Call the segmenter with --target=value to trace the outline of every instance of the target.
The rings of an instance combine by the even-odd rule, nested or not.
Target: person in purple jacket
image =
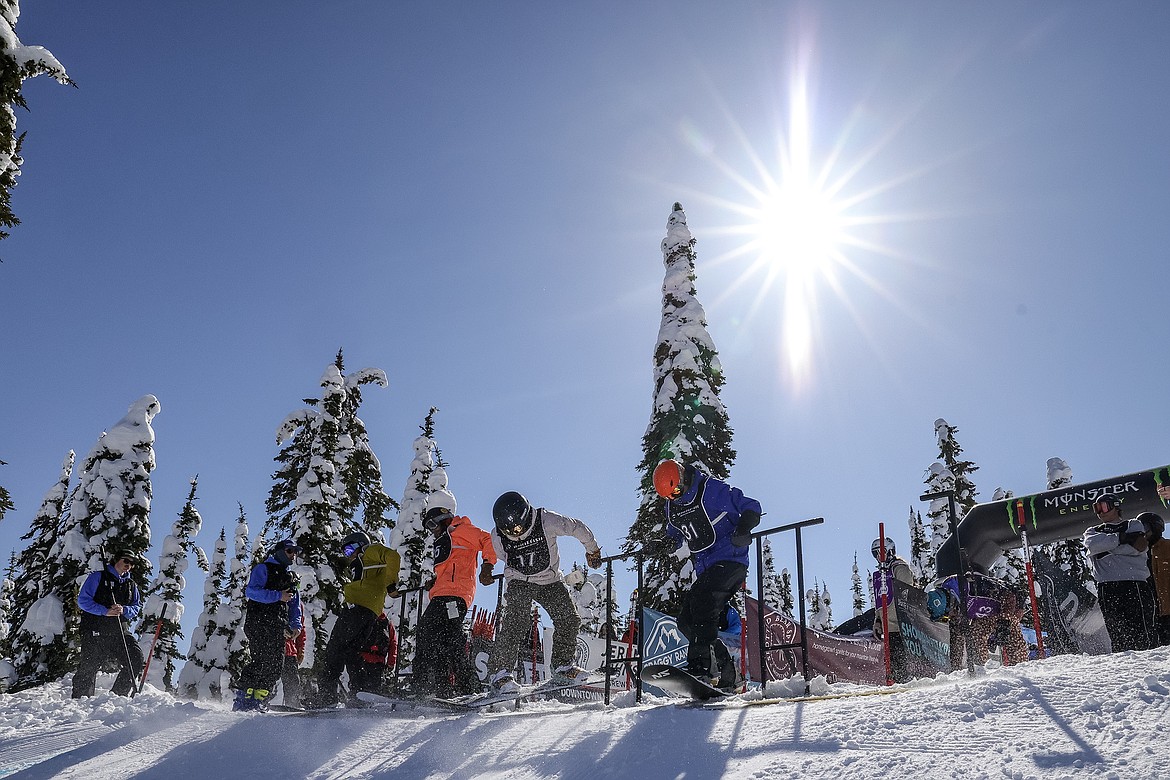
[[[144,658],[138,643],[130,633],[130,625],[138,617],[141,604],[139,591],[131,576],[131,569],[140,562],[139,556],[131,549],[119,549],[112,554],[102,571],[90,573],[80,589],[77,600],[81,615],[80,624],[81,646],[79,664],[72,683],[72,698],[94,696],[96,676],[103,663],[116,663],[121,669],[111,688],[112,693],[125,696],[135,690],[135,682],[143,670]]]
[[[746,579],[752,530],[758,525],[762,513],[760,503],[720,480],[709,476],[692,465],[684,466],[671,458],[659,463],[652,476],[656,492],[666,500],[667,534],[681,549],[684,543],[689,551],[696,578],[683,600],[678,620],[679,630],[689,641],[686,671],[700,680],[725,690],[733,690],[738,682],[734,663],[727,649],[718,638],[719,624],[733,595],[742,587]]]

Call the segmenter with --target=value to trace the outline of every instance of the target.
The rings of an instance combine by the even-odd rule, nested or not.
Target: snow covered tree
[[[640,463],[639,507],[622,548],[625,554],[641,550],[645,556],[644,605],[671,614],[677,614],[681,598],[695,575],[688,559],[675,554],[673,542],[666,538],[664,500],[654,492],[651,474],[660,460],[671,457],[696,466],[713,477],[727,479],[736,454],[731,445],[732,433],[727,414],[719,395],[725,380],[713,340],[708,333],[704,309],[696,298],[695,240],[690,233],[682,206],[676,202],[667,224],[667,234],[661,246],[665,268],[660,329],[654,355],[652,416],[642,441],[643,457]]]
[[[795,600],[792,587],[791,573],[785,568],[781,570],[779,589],[779,601],[777,607],[782,614],[795,619]]]
[[[40,631],[33,624],[24,629],[23,624],[37,602],[43,597],[50,596],[51,612],[62,615],[60,596],[52,596],[55,565],[51,564],[50,554],[57,542],[75,460],[75,454],[71,450],[63,461],[58,480],[45,495],[27,533],[20,538],[29,544],[14,558],[12,603],[9,613],[10,631],[5,641],[0,642],[0,657],[11,658],[20,678],[36,679],[43,670],[44,654]]]
[[[431,407],[420,428],[422,434],[412,443],[413,455],[396,525],[391,536],[390,547],[398,552],[401,558],[399,584],[405,590],[421,589],[430,581],[433,567],[433,554],[430,538],[422,523],[422,517],[435,499],[442,500],[453,513],[457,511],[456,499],[447,489],[448,479],[444,462],[434,439],[436,407]],[[389,615],[398,632],[399,654],[402,666],[412,663],[415,650],[416,622],[429,599],[423,590],[407,593],[404,608],[402,600],[394,600]]]
[[[853,617],[857,617],[863,614],[866,610],[866,605],[867,601],[858,563],[857,553],[855,551],[852,569],[852,581],[851,586],[853,613]]]
[[[821,631],[831,631],[833,627],[831,604],[831,596],[826,585],[823,590],[819,582],[814,582],[814,589],[806,591],[806,601],[807,609],[806,620],[809,627]]]
[[[1026,567],[1022,547],[1003,551],[1001,557],[995,561],[989,569],[989,574],[994,577],[1013,586],[1020,593],[1028,593]],[[1006,500],[1013,497],[1013,491],[999,487],[993,492],[992,501],[998,501]]]
[[[2,520],[6,513],[14,509],[15,507],[11,499],[9,491],[0,484],[0,520]],[[4,461],[0,460],[0,466],[7,464]]]
[[[192,639],[186,662],[181,670],[177,685],[179,695],[192,699],[221,699],[223,679],[228,667],[228,637],[220,629],[220,615],[223,609],[222,595],[227,581],[226,550],[227,546],[225,529],[221,528],[215,544],[209,575],[205,578],[203,608],[192,634]]]
[[[934,579],[934,561],[930,557],[930,544],[926,536],[921,513],[910,506],[908,522],[910,542],[910,553],[908,562],[917,581],[921,583],[928,583]]]
[[[774,556],[769,537],[765,537],[763,543],[763,603],[775,609],[779,609],[783,601],[782,593],[783,585],[781,578],[775,572]]]
[[[963,451],[955,438],[958,428],[949,424],[945,419],[940,418],[935,421],[934,426],[939,451],[938,460],[929,468],[924,481],[930,492],[953,490],[957,517],[959,521],[975,504],[977,491],[968,476],[979,468],[970,461],[959,459]],[[931,530],[929,558],[933,576],[933,563],[940,548],[950,534],[949,519],[949,501],[944,497],[932,499],[927,516],[931,523]]]
[[[374,539],[382,539],[382,527],[392,527],[393,522],[381,516],[387,508],[398,506],[382,489],[380,466],[370,447],[363,422],[356,415],[361,402],[360,385],[374,383],[385,388],[388,383],[383,370],[368,368],[346,375],[340,350],[334,362],[328,365],[320,381],[321,399],[303,399],[308,407],[291,413],[277,429],[276,443],[285,445],[275,459],[279,464],[266,506],[269,516],[263,535],[267,539],[295,538],[303,552],[294,570],[299,577],[302,602],[308,619],[313,659],[323,652],[332,623],[343,602],[342,587],[350,567],[340,550],[340,540],[354,530],[363,530]]]
[[[235,681],[241,669],[247,664],[249,657],[247,640],[243,630],[245,590],[252,568],[252,549],[249,537],[250,532],[243,506],[239,504],[239,513],[233,537],[233,556],[230,564],[228,578],[224,588],[222,610],[217,631],[223,638],[227,654],[227,668],[230,680]]]
[[[178,643],[182,638],[181,620],[184,612],[183,591],[186,585],[184,574],[189,565],[188,554],[194,554],[199,568],[205,572],[209,570],[208,562],[202,549],[195,544],[194,539],[201,529],[202,519],[195,507],[197,476],[190,480],[190,490],[185,504],[172,528],[172,533],[164,539],[156,579],[146,594],[140,627],[140,643],[145,658],[154,643],[153,659],[150,664],[148,682],[163,690],[174,692],[174,675],[177,660],[184,660],[185,656],[179,650]],[[153,638],[158,628],[157,641]]]
[[[1087,558],[1085,549],[1080,537],[1051,542],[1041,548],[1053,563],[1068,573],[1074,580],[1087,586],[1094,593],[1095,585],[1090,564]],[[1055,457],[1047,460],[1047,490],[1054,490],[1072,483],[1073,479],[1071,467],[1063,459]]]
[[[126,415],[100,438],[83,461],[80,476],[67,501],[59,531],[46,559],[51,562],[46,591],[33,605],[22,627],[37,635],[41,646],[33,684],[58,679],[76,668],[79,641],[78,632],[80,617],[76,602],[78,590],[90,572],[103,569],[107,556],[120,549],[132,550],[143,562],[150,543],[149,511],[152,493],[150,474],[155,465],[151,421],[161,408],[154,395],[145,395],[131,405]],[[145,593],[150,567],[145,563],[130,572],[141,593]]]
[[[18,0],[0,0],[0,226],[13,227],[20,222],[11,209],[11,191],[16,185],[23,159],[20,154],[24,134],[16,135],[16,118],[14,107],[29,108],[22,94],[23,81],[38,75],[47,74],[62,84],[73,85],[61,63],[44,47],[23,45],[16,36],[15,29],[20,12]],[[0,240],[10,235],[0,229]]]

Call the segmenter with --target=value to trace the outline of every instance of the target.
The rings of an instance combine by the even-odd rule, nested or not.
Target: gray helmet
[[[370,539],[368,535],[361,531],[354,531],[346,536],[341,540],[342,546],[345,551],[347,556],[351,554],[350,550],[359,551],[363,550],[371,544]]]
[[[887,536],[884,541],[886,553],[887,557],[894,555],[896,551],[894,541]],[[879,557],[881,546],[882,548],[882,539],[880,538],[874,540],[871,546],[871,552],[875,559]]]

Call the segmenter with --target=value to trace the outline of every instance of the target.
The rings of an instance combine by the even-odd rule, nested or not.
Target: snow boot
[[[515,681],[511,673],[506,670],[501,670],[491,677],[491,689],[494,694],[505,695],[514,693],[520,690],[520,686]]]

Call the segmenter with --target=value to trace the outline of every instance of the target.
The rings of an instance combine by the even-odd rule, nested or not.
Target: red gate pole
[[[1025,561],[1025,569],[1033,621],[1033,626],[1036,636],[1038,658],[1046,657],[1042,634],[1032,560],[1027,538],[1025,522],[1024,505],[1022,500],[1017,500],[1017,519],[1019,523]]]

